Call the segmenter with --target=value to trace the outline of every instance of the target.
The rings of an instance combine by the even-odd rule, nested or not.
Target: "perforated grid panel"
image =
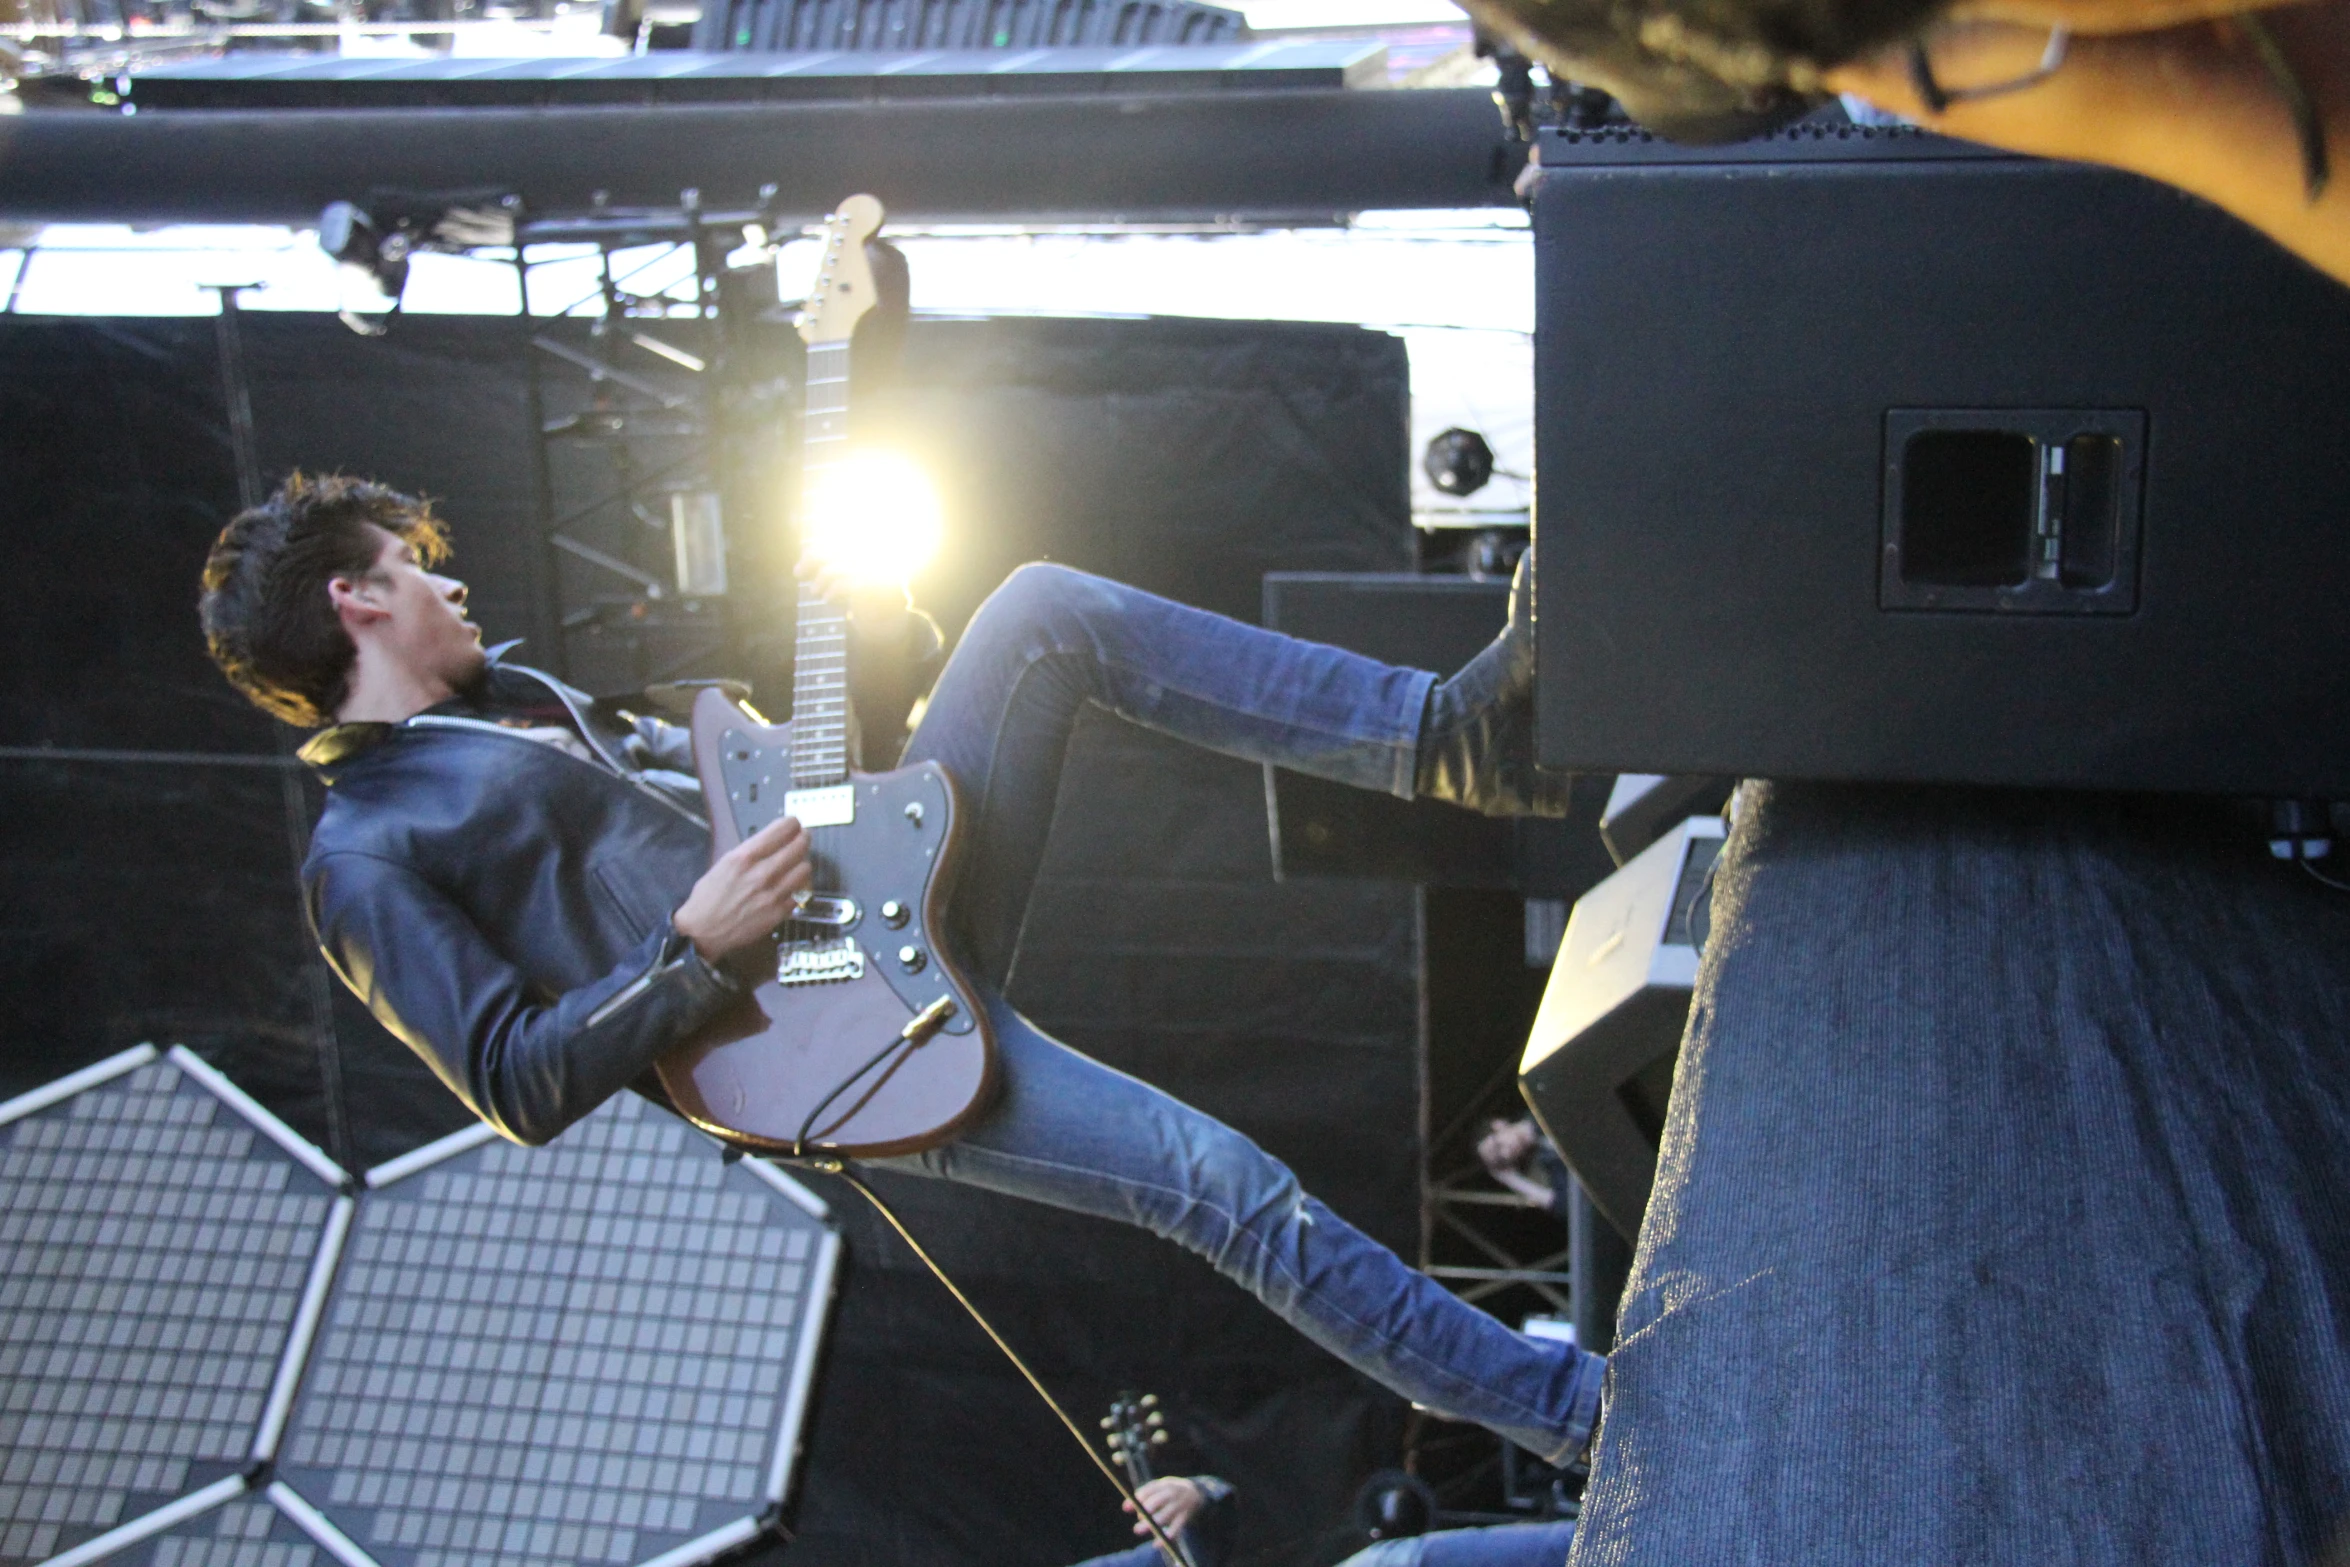
[[[666,1113],[624,1094],[543,1151],[484,1145],[370,1197],[347,1253],[284,1454],[280,1477],[387,1567],[520,1567],[639,1562],[766,1508],[769,1468],[803,1332],[820,1331],[817,1258],[830,1240],[825,1226],[740,1167],[723,1166],[712,1143]]]
[[[337,1567],[332,1557],[315,1546],[294,1523],[256,1494],[218,1507],[107,1560],[108,1567]]]
[[[0,1128],[0,1464],[0,1564],[34,1563],[239,1468],[250,1448],[333,1200],[327,1186],[176,1067],[160,1060]]]

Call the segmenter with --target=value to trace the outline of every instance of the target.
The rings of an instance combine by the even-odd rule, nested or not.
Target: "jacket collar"
[[[336,724],[316,733],[298,749],[297,756],[331,785],[334,770],[349,759],[372,749],[388,737],[398,726],[387,722],[370,721]]]
[[[360,721],[334,724],[317,732],[296,751],[298,758],[313,769],[329,786],[333,783],[335,770],[354,758],[374,750],[403,726],[386,721]],[[502,664],[505,655],[520,644],[519,638],[490,648],[484,684],[491,686],[513,678],[510,671],[523,670],[523,666]],[[543,682],[534,670],[524,672]]]

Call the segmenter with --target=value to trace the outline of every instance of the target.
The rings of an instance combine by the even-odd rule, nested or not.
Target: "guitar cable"
[[[883,1047],[834,1085],[807,1114],[793,1139],[790,1152],[776,1157],[839,1177],[860,1193],[996,1346],[1132,1510],[1170,1561],[1187,1560],[1121,1475],[1094,1449],[1093,1444],[1026,1362],[914,1236],[897,1214],[866,1182],[843,1155],[808,1149],[808,1138],[820,1116],[857,1082],[900,1051],[910,1053],[936,1035],[956,1009],[951,997],[940,997],[914,1016]]]
[[[810,1110],[792,1139],[790,1156],[795,1159],[805,1158],[808,1140],[823,1113],[855,1084],[903,1049],[909,1054],[935,1034],[955,1009],[951,998],[942,997],[918,1013],[881,1049],[834,1085]]]
[[[1172,1562],[1185,1560],[1177,1546],[1115,1468],[1111,1466],[1026,1362],[908,1229],[904,1222],[844,1157],[829,1155],[808,1155],[795,1150],[791,1161],[842,1179],[862,1195],[1002,1353],[1137,1516],[1153,1540]],[[908,1041],[903,1034],[826,1098],[827,1104],[875,1063]]]

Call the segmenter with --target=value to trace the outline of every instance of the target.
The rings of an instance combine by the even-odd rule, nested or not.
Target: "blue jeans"
[[[1611,1567],[1721,1567],[1726,1564],[2164,1567],[2341,1562],[2350,1497],[2350,898],[2267,856],[2261,828],[2208,801],[1751,782],[1716,879],[1714,914],[1665,1127],[1664,1153],[1623,1310],[1576,1560]]]
[[[1562,1567],[1573,1539],[1573,1522],[1515,1524],[1434,1531],[1423,1535],[1376,1543],[1340,1562],[1339,1567]],[[1159,1567],[1163,1559],[1154,1544],[1147,1544],[1080,1563],[1077,1567]]]
[[[1574,1537],[1575,1525],[1571,1520],[1434,1531],[1423,1535],[1378,1543],[1346,1559],[1339,1567],[1562,1567]]]
[[[987,1001],[1001,1051],[1002,1091],[988,1117],[953,1143],[920,1155],[873,1161],[874,1167],[924,1173],[1142,1227],[1196,1253],[1326,1350],[1403,1396],[1452,1418],[1476,1422],[1555,1462],[1582,1449],[1597,1415],[1603,1358],[1521,1335],[1445,1290],[1308,1196],[1285,1166],[1221,1123],[1048,1037],[1003,1001],[1001,992],[1043,852],[1072,726],[1087,703],[1222,753],[1410,796],[1419,723],[1433,677],[1265,631],[1064,568],[1031,565],[1016,572],[976,614],[938,681],[905,759],[941,761],[959,782],[972,841],[948,929]]]

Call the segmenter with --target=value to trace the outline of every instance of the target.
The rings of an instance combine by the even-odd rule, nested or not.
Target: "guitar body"
[[[995,1086],[995,1049],[988,1019],[939,938],[943,906],[957,869],[961,824],[955,785],[943,766],[930,762],[877,774],[850,772],[843,783],[794,795],[790,791],[791,725],[765,725],[715,688],[697,694],[692,725],[696,764],[713,827],[713,858],[783,815],[798,814],[811,835],[817,890],[806,911],[816,918],[787,925],[757,985],[716,1021],[657,1065],[662,1084],[680,1113],[723,1140],[767,1151],[809,1150],[864,1157],[918,1152],[948,1141],[987,1107]],[[919,1018],[918,1037],[892,1053],[887,1046]]]

